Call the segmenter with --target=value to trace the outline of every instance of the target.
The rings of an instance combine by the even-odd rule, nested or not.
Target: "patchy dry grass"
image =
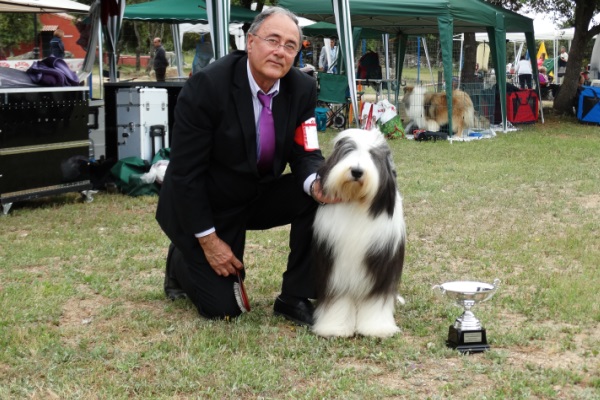
[[[272,316],[272,301],[277,295],[287,256],[287,228],[249,233],[246,258],[248,290],[254,311],[232,322],[202,320],[188,301],[169,302],[162,296],[162,280],[168,242],[153,219],[156,197],[133,198],[101,192],[91,204],[77,203],[75,195],[56,196],[17,204],[0,222],[0,398],[54,399],[173,398],[274,398],[437,399],[453,398],[520,399],[600,399],[600,300],[598,263],[600,251],[600,129],[547,115],[546,124],[526,126],[520,131],[472,143],[420,143],[398,140],[391,143],[399,173],[398,181],[404,196],[408,235],[407,264],[400,290],[408,302],[395,313],[403,332],[392,339],[378,340],[361,337],[325,340]],[[496,277],[503,283],[495,298],[473,310],[487,328],[492,351],[463,357],[443,345],[448,328],[461,311],[433,293],[430,286],[451,280],[474,279],[491,282]],[[320,141],[327,142],[334,132],[327,132]]]

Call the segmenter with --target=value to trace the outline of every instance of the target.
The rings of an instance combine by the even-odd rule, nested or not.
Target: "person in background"
[[[526,58],[523,54],[516,66],[515,71],[518,75],[519,85],[521,89],[524,89],[526,85],[528,89],[532,89],[532,68],[531,61],[526,59]]]
[[[538,78],[540,86],[540,92],[542,99],[548,98],[549,97],[550,89],[549,82],[548,78],[546,74],[546,68],[543,66],[541,66],[538,71]]]
[[[580,73],[580,75],[578,85],[578,87],[585,86],[590,86],[591,82],[590,80],[589,71],[586,70]]]
[[[577,90],[575,96],[573,100],[573,106],[575,115],[577,115],[578,108],[579,104],[579,99],[581,94],[584,89],[584,86],[588,86],[592,83],[591,82],[589,78],[589,71],[585,70],[580,73]]]
[[[258,14],[248,31],[246,51],[235,51],[217,60],[190,77],[180,92],[175,110],[170,159],[160,193],[156,215],[158,223],[172,242],[167,257],[164,290],[168,298],[189,297],[201,316],[212,319],[231,319],[248,310],[239,301],[240,283],[245,277],[244,255],[247,231],[268,229],[289,224],[289,252],[280,292],[274,302],[273,313],[302,325],[312,325],[314,307],[311,301],[316,295],[311,252],[312,244],[312,224],[319,203],[336,201],[323,196],[316,174],[324,159],[319,148],[315,120],[317,90],[313,79],[293,66],[294,59],[301,46],[302,31],[294,14],[280,7],[271,7]],[[263,265],[267,270],[275,266]]]
[[[319,59],[319,69],[324,72],[329,73],[337,73],[337,66],[338,48],[336,45],[336,39],[332,37],[328,47],[325,43],[323,47],[322,47]]]
[[[310,45],[311,45],[310,41],[306,40],[302,41],[302,45],[301,49],[298,53],[294,61],[294,66],[299,67],[297,68],[302,68],[306,66],[306,64],[310,64],[310,57],[312,57],[312,52],[309,51]]]
[[[316,70],[314,66],[311,64],[312,60],[312,55],[313,55],[310,41],[304,40],[302,43],[302,47],[294,61],[294,66],[298,68],[303,72],[307,73],[308,75],[313,76]]]
[[[562,79],[559,79],[564,76],[566,69],[566,68],[568,61],[568,54],[566,50],[565,46],[561,46],[560,51],[558,62],[558,69],[557,73],[558,81],[559,84],[562,84]]]
[[[214,53],[211,41],[208,35],[205,35],[200,38],[196,45],[196,50],[192,65],[192,69],[191,74],[195,74],[210,63],[214,61]]]
[[[541,52],[540,57],[537,61],[538,70],[539,69],[543,66],[543,64],[546,59],[546,54]]]
[[[50,41],[50,56],[58,58],[64,58],[65,54],[64,45],[62,40],[64,36],[64,31],[59,28],[54,31],[53,37]]]
[[[165,82],[166,69],[169,64],[167,59],[165,50],[162,45],[161,38],[157,37],[153,39],[153,43],[155,50],[155,54],[153,67],[155,71],[156,77],[157,82]]]

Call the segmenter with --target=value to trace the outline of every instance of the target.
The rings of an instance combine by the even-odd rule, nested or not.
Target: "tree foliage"
[[[5,13],[0,15],[0,49],[8,56],[12,50],[18,47],[21,43],[28,42],[34,42],[34,18],[38,18],[35,14],[17,13]],[[39,20],[38,21],[38,26],[41,26]]]
[[[564,27],[574,27],[574,36],[569,49],[569,59],[561,88],[554,102],[554,110],[560,113],[571,113],[577,90],[580,72],[585,68],[584,62],[589,56],[586,52],[595,35],[600,34],[600,21],[598,17],[594,20],[594,16],[600,13],[600,0],[505,0],[493,1],[488,2],[499,4],[506,8],[517,11],[531,11],[551,17],[557,26]]]

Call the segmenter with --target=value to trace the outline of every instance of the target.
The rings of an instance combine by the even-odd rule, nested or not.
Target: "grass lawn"
[[[407,302],[395,314],[402,333],[384,340],[361,337],[325,340],[272,315],[272,302],[278,293],[287,255],[288,227],[248,233],[245,261],[252,312],[230,322],[202,320],[189,301],[168,302],[161,291],[168,242],[153,218],[157,197],[130,197],[100,192],[92,203],[79,203],[76,193],[16,203],[0,223],[0,399],[318,399],[325,398],[348,399],[600,399],[600,127],[577,124],[577,120],[545,114],[547,123],[521,126],[519,132],[501,133],[495,138],[466,143],[391,141],[404,203],[408,235],[406,264],[400,290]],[[478,280],[491,283],[497,277],[503,282],[493,299],[473,308],[487,330],[491,351],[465,356],[445,347],[448,328],[462,311],[432,291],[432,285],[454,280]],[[325,155],[335,130],[319,134]]]

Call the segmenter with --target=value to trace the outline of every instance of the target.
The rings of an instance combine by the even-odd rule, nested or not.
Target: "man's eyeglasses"
[[[256,34],[252,33],[252,35],[258,37],[258,38],[263,40],[270,48],[274,50],[278,48],[278,47],[282,47],[287,54],[291,56],[291,55],[295,55],[297,54],[299,50],[298,51],[297,45],[290,43],[284,44],[280,44],[279,40],[278,40],[274,38],[264,38]]]

